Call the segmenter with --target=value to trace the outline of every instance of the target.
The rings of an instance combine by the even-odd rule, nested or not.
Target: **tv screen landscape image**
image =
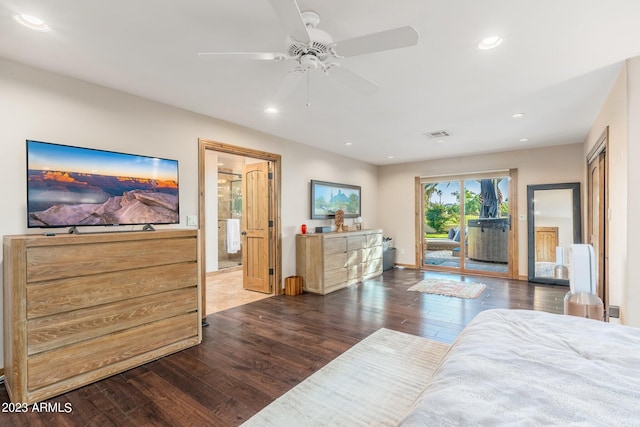
[[[151,157],[27,140],[27,196],[28,228],[38,228],[111,225],[176,224],[179,220],[178,161]]]

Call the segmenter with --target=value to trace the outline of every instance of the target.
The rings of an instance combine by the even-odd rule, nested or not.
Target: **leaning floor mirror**
[[[581,243],[581,206],[580,183],[562,183],[558,184],[531,185],[527,186],[528,215],[528,280],[532,282],[554,284],[568,285],[569,253],[569,245],[576,243]]]

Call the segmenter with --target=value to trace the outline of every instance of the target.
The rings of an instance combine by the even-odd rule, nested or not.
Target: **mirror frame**
[[[573,210],[572,214],[573,222],[573,243],[582,243],[581,199],[580,182],[574,182],[572,183],[544,184],[540,185],[527,185],[527,192],[528,222],[528,280],[531,282],[569,286],[569,280],[535,276],[535,211],[534,192],[541,190],[549,190],[568,189],[572,190],[572,198]]]

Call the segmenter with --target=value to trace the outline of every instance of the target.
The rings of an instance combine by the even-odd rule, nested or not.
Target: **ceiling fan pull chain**
[[[310,107],[311,103],[310,102],[310,73],[307,69],[306,73],[307,77],[307,101],[306,106],[309,107]]]

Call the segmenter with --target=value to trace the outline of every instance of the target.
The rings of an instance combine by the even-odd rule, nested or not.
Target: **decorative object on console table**
[[[338,290],[350,285],[382,274],[383,261],[382,240],[382,230],[361,230],[363,231],[336,233],[296,235],[296,275],[301,276],[303,280],[304,291],[313,293],[324,294]]]
[[[335,216],[334,222],[336,227],[336,232],[341,232],[346,231],[342,228],[344,228],[344,212],[340,209],[336,211]]]

